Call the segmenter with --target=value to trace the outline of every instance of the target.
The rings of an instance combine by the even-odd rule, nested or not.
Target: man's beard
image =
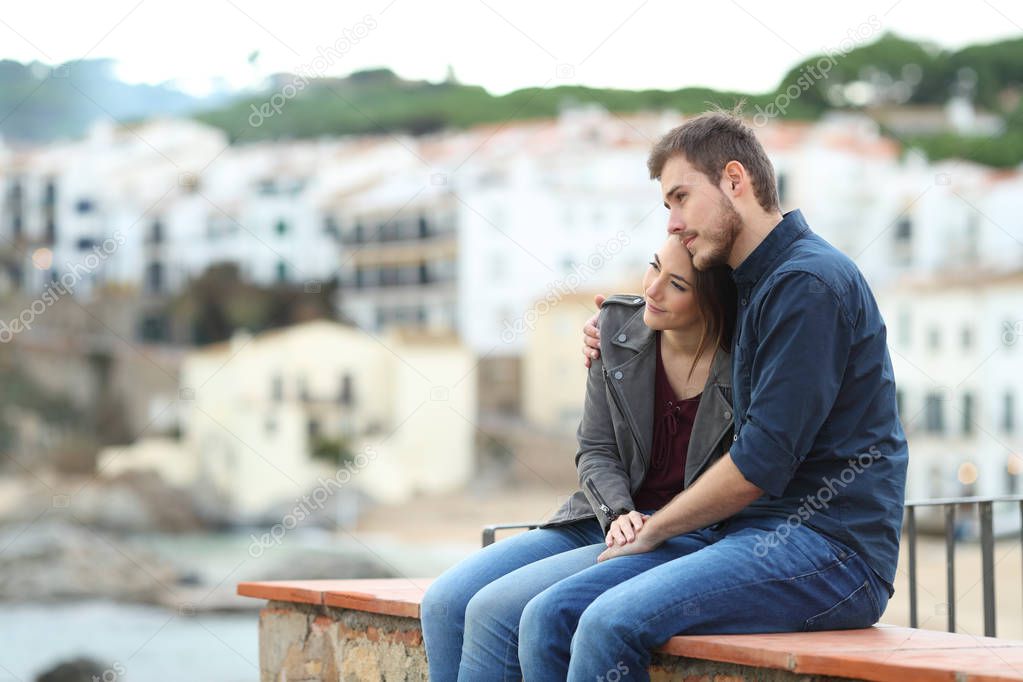
[[[742,224],[742,218],[722,194],[719,203],[719,209],[713,229],[705,230],[700,239],[707,245],[705,249],[694,254],[693,265],[697,270],[705,270],[716,266],[727,265],[729,256]]]

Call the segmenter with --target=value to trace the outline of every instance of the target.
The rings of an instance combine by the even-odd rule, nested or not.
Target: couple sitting
[[[773,167],[751,130],[731,113],[704,114],[669,132],[650,152],[650,176],[659,180],[668,217],[668,238],[654,255],[643,278],[643,295],[611,296],[585,328],[588,379],[576,461],[581,488],[546,524],[483,549],[444,573],[429,589],[422,603],[423,630],[432,680],[565,680],[646,679],[652,651],[676,634],[749,633],[862,628],[877,622],[894,591],[908,452],[898,416],[885,327],[870,289],[855,264],[810,230],[799,210],[781,214]]]

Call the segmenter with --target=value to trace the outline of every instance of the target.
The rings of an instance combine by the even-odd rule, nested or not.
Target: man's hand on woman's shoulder
[[[600,309],[606,299],[604,295],[598,294],[593,298],[598,310],[586,323],[583,328],[584,338],[584,345],[583,352],[585,359],[584,363],[587,368],[591,366],[592,360],[598,358],[600,354],[600,342],[598,322],[599,314]]]

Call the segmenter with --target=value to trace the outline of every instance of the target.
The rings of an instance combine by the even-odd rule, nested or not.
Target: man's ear
[[[723,191],[730,189],[734,193],[738,186],[741,193],[741,186],[746,178],[745,170],[740,162],[733,160],[727,163],[724,168],[722,174]]]

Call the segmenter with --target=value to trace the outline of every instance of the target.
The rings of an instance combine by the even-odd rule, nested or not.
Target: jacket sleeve
[[[603,367],[603,348],[601,357],[592,361],[588,373],[583,414],[577,433],[578,446],[576,462],[581,488],[605,531],[610,523],[610,513],[624,509],[634,510],[628,474],[619,452],[607,397]],[[606,316],[606,307],[600,317],[600,324],[603,329]]]

